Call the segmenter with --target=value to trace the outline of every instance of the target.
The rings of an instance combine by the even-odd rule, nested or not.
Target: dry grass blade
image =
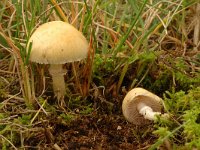
[[[200,44],[200,3],[197,3],[196,6],[196,12],[194,18],[195,22],[194,33],[193,40],[195,45],[194,50],[197,50],[195,51],[199,50]]]
[[[18,150],[11,141],[7,139],[7,138],[0,134],[0,137],[5,140],[11,145],[13,149]]]

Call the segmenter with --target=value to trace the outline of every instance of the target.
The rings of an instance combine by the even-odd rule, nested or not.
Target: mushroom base
[[[63,68],[62,69],[62,64],[55,64],[57,65],[53,64],[55,65],[50,65],[49,71],[52,77],[53,85],[53,87],[54,93],[58,100],[63,100],[65,95],[65,90],[66,92],[65,88],[64,73],[65,75]]]

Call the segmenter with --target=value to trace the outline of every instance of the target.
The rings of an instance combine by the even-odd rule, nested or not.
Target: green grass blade
[[[115,57],[122,47],[122,46],[128,37],[133,28],[137,22],[139,18],[140,17],[143,10],[147,2],[147,0],[145,0],[142,6],[141,7],[141,8],[135,19],[133,21],[128,30],[125,34],[121,39],[119,43],[114,50],[114,54],[113,52],[114,55],[113,56]]]

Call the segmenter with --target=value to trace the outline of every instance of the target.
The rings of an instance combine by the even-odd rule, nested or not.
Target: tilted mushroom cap
[[[135,88],[128,92],[124,99],[122,104],[122,108],[123,114],[127,121],[128,121],[137,125],[148,124],[150,123],[150,121],[144,118],[139,112],[137,108],[138,104],[142,102],[153,109],[153,111],[157,112],[161,112],[162,102],[161,98],[160,98],[152,93],[142,88]]]
[[[78,61],[86,57],[88,52],[88,44],[84,36],[75,28],[71,25],[65,22],[59,21],[54,21],[46,23],[45,23],[37,28],[30,38],[28,46],[32,41],[32,47],[30,55],[30,60],[34,62],[45,64],[63,64],[69,62]]]

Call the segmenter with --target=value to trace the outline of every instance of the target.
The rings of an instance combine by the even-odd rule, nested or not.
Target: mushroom
[[[122,104],[122,108],[123,114],[127,121],[128,121],[134,124],[139,125],[145,124],[149,124],[151,121],[156,119],[156,115],[161,115],[161,110],[163,103],[161,98],[150,92],[142,88],[135,88],[130,91],[127,94],[124,99]]]
[[[64,76],[65,72],[62,65],[63,64],[70,62],[78,61],[82,59],[86,58],[88,51],[88,43],[86,39],[81,32],[80,32],[75,28],[71,25],[65,22],[61,21],[50,21],[52,22],[45,23],[38,27],[32,35],[29,40],[28,45],[28,49],[31,44],[30,61],[42,64],[50,64],[49,71],[52,77],[53,83],[53,87],[54,93],[58,100],[60,100],[64,99],[65,91],[65,87]]]

